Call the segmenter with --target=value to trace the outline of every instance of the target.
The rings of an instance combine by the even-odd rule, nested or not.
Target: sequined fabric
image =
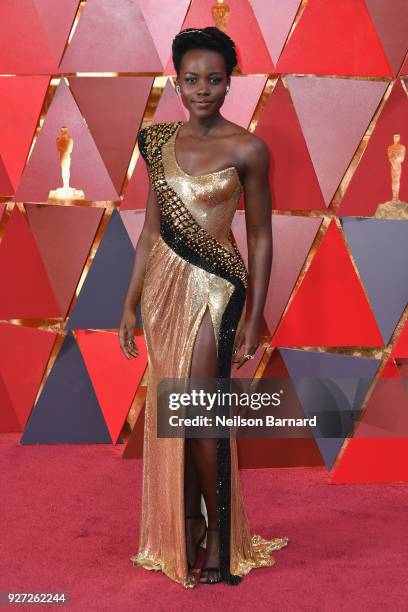
[[[160,209],[160,235],[150,252],[146,267],[141,303],[141,311],[148,354],[148,384],[145,411],[142,499],[139,551],[131,559],[134,565],[161,571],[170,578],[186,587],[193,587],[196,583],[194,576],[188,573],[186,553],[184,505],[184,438],[157,438],[156,391],[160,378],[188,378],[195,338],[205,311],[209,309],[214,327],[218,358],[218,376],[226,378],[230,376],[232,349],[235,336],[244,321],[247,272],[230,229],[231,223],[242,189],[236,169],[232,168],[196,177],[186,174],[178,164],[175,152],[175,139],[182,122],[164,122],[140,130],[138,140],[139,148],[146,162]],[[220,566],[222,579],[229,584],[236,584],[253,568],[273,565],[275,561],[270,552],[284,547],[288,541],[286,537],[267,540],[258,535],[251,535],[242,497],[238,466],[236,439],[217,440],[217,503],[220,520]]]

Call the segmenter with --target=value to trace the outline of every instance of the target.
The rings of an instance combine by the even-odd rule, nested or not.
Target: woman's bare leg
[[[198,475],[196,471],[191,449],[191,439],[185,438],[185,463],[184,482],[185,516],[198,515],[201,511],[201,490]],[[193,567],[195,563],[195,555],[196,545],[203,533],[205,524],[203,519],[194,519],[190,518],[186,520],[186,548],[187,560],[190,567]]]
[[[203,494],[207,510],[208,520],[208,525],[211,529],[207,533],[207,538],[205,566],[219,567],[219,533],[217,529],[218,524],[216,484],[217,468],[217,442],[215,438],[191,438],[189,441],[195,470],[198,477],[200,488]],[[217,374],[217,351],[213,325],[208,305],[198,331],[193,349],[190,378],[215,378]],[[220,573],[217,569],[202,573],[201,582],[215,582],[220,580]]]

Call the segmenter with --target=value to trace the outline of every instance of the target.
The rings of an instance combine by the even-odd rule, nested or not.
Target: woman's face
[[[224,57],[216,51],[204,49],[191,49],[185,53],[182,57],[180,68],[180,73],[176,80],[181,90],[180,94],[184,105],[192,114],[198,117],[205,117],[214,114],[223,104],[226,93],[226,88],[230,81],[226,73],[226,69]]]

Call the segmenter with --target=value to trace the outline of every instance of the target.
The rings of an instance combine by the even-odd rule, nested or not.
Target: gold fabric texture
[[[151,570],[160,570],[170,578],[186,587],[195,587],[196,579],[188,570],[186,555],[184,504],[184,438],[157,438],[156,393],[160,378],[185,378],[189,376],[194,343],[203,316],[207,308],[210,312],[217,342],[223,313],[234,289],[232,283],[191,263],[172,250],[160,235],[148,256],[141,300],[141,310],[148,355],[148,384],[145,411],[142,496],[139,551],[131,558],[133,564]],[[235,248],[229,237],[231,223],[242,189],[237,170],[232,168],[200,176],[187,175],[179,166],[175,154],[175,141],[178,129],[160,145],[165,179],[197,222],[226,249],[233,253]],[[286,537],[267,540],[258,535],[251,535],[243,501],[239,474],[236,439],[231,438],[231,531],[230,570],[232,574],[243,576],[254,568],[273,565],[275,560],[270,553],[289,543]],[[245,320],[245,307],[238,326],[238,332]]]
[[[178,164],[175,145],[178,132],[182,124],[181,123],[168,141],[163,145],[162,156],[165,174],[169,185],[174,189],[197,222],[225,247],[228,251],[233,252],[233,248],[228,238],[233,217],[243,189],[235,167],[230,167],[220,171],[194,177],[184,172]]]

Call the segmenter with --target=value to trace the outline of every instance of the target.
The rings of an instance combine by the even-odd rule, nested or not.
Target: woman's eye
[[[211,79],[211,83],[214,84],[219,84],[221,81],[221,79],[217,78],[213,79]],[[197,80],[193,77],[187,77],[186,80],[186,82],[191,82]]]

